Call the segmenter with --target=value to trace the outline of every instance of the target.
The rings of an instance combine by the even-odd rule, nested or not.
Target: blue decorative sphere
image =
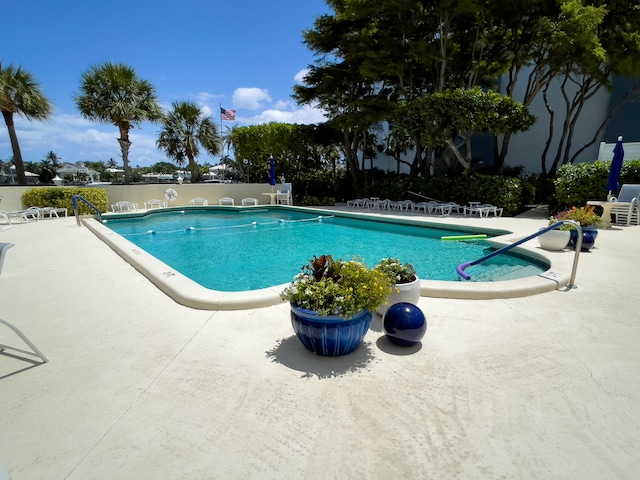
[[[383,330],[390,341],[396,344],[404,346],[411,346],[419,342],[425,335],[427,328],[427,324],[425,316],[419,307],[410,303],[404,302],[400,302],[390,306],[384,315],[383,320]]]

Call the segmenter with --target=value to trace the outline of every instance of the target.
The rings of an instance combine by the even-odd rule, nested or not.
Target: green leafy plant
[[[601,217],[596,214],[593,207],[588,205],[583,207],[573,207],[567,210],[559,212],[550,218],[549,223],[550,225],[558,222],[562,220],[572,220],[577,222],[582,226],[599,227],[601,224]],[[559,228],[562,230],[569,230],[574,228],[569,225],[565,225]]]
[[[402,264],[398,258],[385,258],[380,261],[380,263],[374,268],[389,278],[393,284],[400,284],[412,282],[416,280],[416,273],[414,268],[411,264],[407,263]]]
[[[386,300],[392,290],[392,283],[389,277],[375,269],[368,269],[363,262],[354,259],[349,261],[336,260],[330,255],[323,255],[319,257],[313,256],[308,265],[302,266],[302,272],[296,275],[293,282],[281,293],[281,298],[307,310],[314,311],[321,315],[334,315],[343,316],[346,320],[362,310],[373,311]]]
[[[90,202],[102,212],[107,212],[109,207],[109,203],[106,190],[104,188],[80,187],[38,187],[25,191],[22,196],[22,202],[25,207],[44,207],[67,208],[70,214],[73,212],[72,205],[72,197],[75,195],[80,195]],[[82,202],[78,202],[78,206],[79,214],[84,215],[93,213],[92,209]]]

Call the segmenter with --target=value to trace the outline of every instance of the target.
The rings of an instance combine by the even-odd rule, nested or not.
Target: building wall
[[[516,134],[511,139],[505,165],[515,167],[524,167],[525,172],[536,173],[542,172],[542,157],[549,134],[550,118],[545,106],[541,92],[530,107],[530,112],[536,116],[537,121],[529,131]],[[610,110],[637,81],[626,78],[616,78],[613,83],[613,91],[610,92],[603,88],[586,103],[581,113],[574,132],[570,152],[573,154],[593,139],[601,123],[608,115]],[[628,101],[616,111],[594,143],[580,154],[575,163],[595,161],[599,157],[600,142],[614,143],[619,135],[623,135],[625,143],[640,142],[640,102]],[[559,79],[549,89],[549,98],[552,105],[556,105],[554,124],[554,134],[546,158],[546,165],[549,169],[560,146],[563,124],[565,117]],[[472,138],[474,159],[487,165],[493,164],[492,141],[489,135],[479,135]],[[396,172],[397,165],[394,159],[382,153],[375,152],[374,166],[381,169]],[[521,81],[514,93],[514,100],[523,101],[525,82]],[[389,133],[385,123],[378,138],[383,138]],[[402,164],[400,173],[407,173],[410,169]],[[368,159],[365,163],[365,168],[370,168]],[[413,152],[409,152],[407,156],[413,159]],[[632,159],[626,155],[625,159]]]

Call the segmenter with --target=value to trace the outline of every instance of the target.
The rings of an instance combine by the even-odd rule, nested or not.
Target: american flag
[[[235,120],[236,112],[235,110],[225,109],[226,108],[221,108],[221,116],[222,120],[233,121]]]

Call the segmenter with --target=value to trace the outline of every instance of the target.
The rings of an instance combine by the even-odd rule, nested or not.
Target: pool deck
[[[345,358],[317,358],[303,349],[291,330],[288,304],[234,311],[206,311],[183,306],[170,299],[93,234],[71,217],[20,224],[0,233],[0,241],[16,244],[7,253],[0,279],[0,317],[18,326],[49,357],[50,363],[38,365],[0,354],[0,463],[14,480],[165,479],[360,479],[419,478],[446,479],[635,479],[640,471],[640,334],[638,280],[640,261],[640,226],[600,230],[594,250],[580,255],[575,287],[525,297],[485,300],[422,297],[419,303],[428,320],[428,331],[420,346],[407,348],[393,346],[384,335],[377,315],[362,347]],[[546,224],[545,218],[526,216],[515,218],[424,218],[511,230],[521,239]],[[547,253],[563,272],[573,259],[573,251]],[[0,343],[20,344],[9,330],[0,325]]]

